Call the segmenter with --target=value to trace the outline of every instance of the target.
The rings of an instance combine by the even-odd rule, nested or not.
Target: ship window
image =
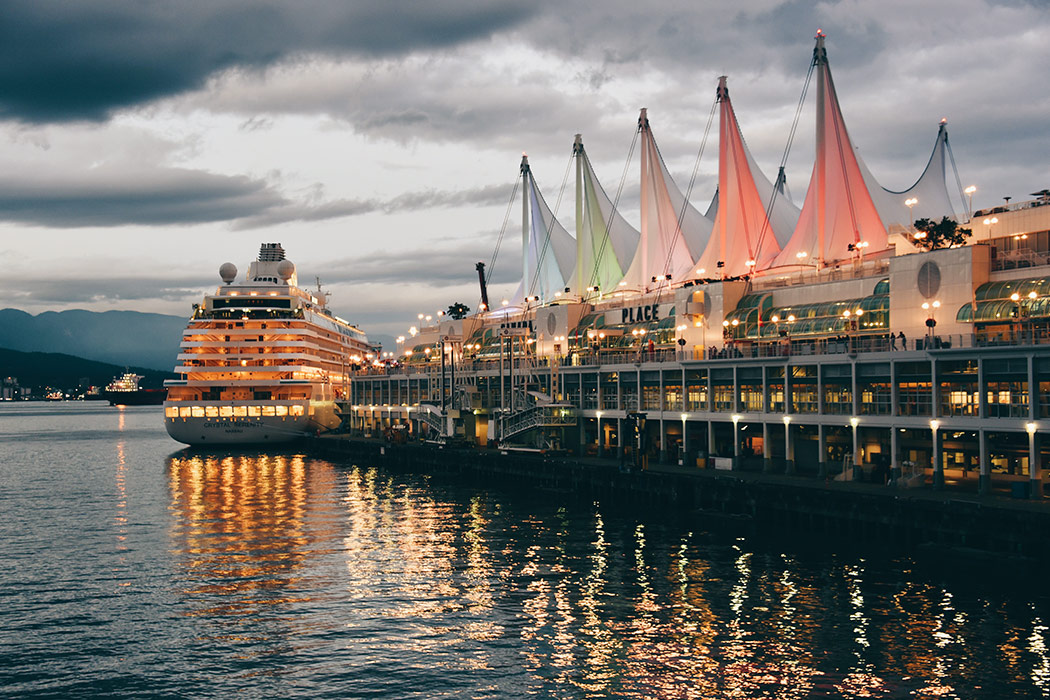
[[[300,416],[304,415],[304,407],[301,405],[294,405],[290,407],[290,415],[295,416]]]
[[[214,406],[205,406],[204,409],[205,416],[210,418],[214,417],[218,417],[218,408]],[[196,416],[196,410],[195,413]]]
[[[260,406],[254,405],[247,407],[247,413],[249,417],[260,417]]]
[[[178,417],[178,407],[172,406],[165,409],[165,413],[166,417],[170,417],[173,418]]]
[[[242,405],[243,406],[237,406],[233,408],[233,415],[236,417],[247,417],[247,407]]]
[[[283,405],[279,405],[275,407],[276,411],[276,416],[288,416],[288,407]]]
[[[191,407],[179,407],[179,416],[185,418],[191,416]]]
[[[275,407],[271,405],[267,405],[262,407],[262,415],[271,417],[275,415]]]
[[[225,418],[232,417],[233,413],[233,406],[220,406],[219,409],[219,416]]]

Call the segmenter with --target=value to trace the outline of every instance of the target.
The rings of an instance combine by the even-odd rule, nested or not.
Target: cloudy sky
[[[660,149],[683,190],[693,171],[720,75],[726,75],[744,135],[760,166],[772,177],[781,159],[810,63],[815,30],[825,30],[830,65],[851,136],[870,169],[891,190],[907,189],[924,168],[941,118],[946,117],[962,185],[976,184],[975,209],[1050,186],[1050,7],[1046,0],[898,0],[829,2],[753,0],[743,3],[684,0],[573,2],[489,0],[216,0],[188,3],[111,0],[21,0],[5,5],[0,46],[0,305],[29,311],[125,309],[187,315],[191,304],[218,283],[217,268],[227,260],[244,270],[262,242],[282,242],[305,282],[320,276],[336,312],[377,335],[402,334],[417,316],[458,301],[477,306],[475,261],[492,262],[524,150],[552,208],[560,197],[575,133],[581,132],[605,189],[615,193],[624,175],[622,209],[637,223],[638,156],[625,168],[640,106],[647,108]],[[800,205],[812,166],[814,94],[811,90],[786,167],[790,189]],[[496,296],[509,293],[519,268],[520,207],[514,207],[492,273]],[[703,211],[715,189],[718,138],[708,140],[691,199]],[[572,231],[571,179],[558,213]]]

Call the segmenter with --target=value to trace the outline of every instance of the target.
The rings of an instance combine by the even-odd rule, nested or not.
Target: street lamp
[[[1030,485],[1029,496],[1033,499],[1042,499],[1042,485],[1039,461],[1039,455],[1036,449],[1035,441],[1035,437],[1038,426],[1036,422],[1028,422],[1025,427],[1029,437],[1029,465]]]
[[[852,428],[852,443],[853,447],[852,456],[852,481],[862,481],[862,472],[859,460],[858,427],[859,421],[859,417],[851,417],[849,422]]]
[[[932,340],[936,323],[935,313],[941,304],[939,300],[935,300],[932,302],[923,302],[922,307],[923,310],[927,311],[927,318],[925,322],[927,329],[927,334],[928,342]]]
[[[931,419],[929,424],[931,429],[932,445],[933,490],[944,490],[944,475],[940,460],[938,441],[938,429],[940,425],[940,421],[936,419]]]
[[[918,202],[918,199],[914,197],[905,200],[904,203],[909,209],[910,225],[914,229],[913,208]]]
[[[968,206],[969,214],[968,219],[972,219],[973,211],[972,203],[972,199],[973,195],[977,190],[976,186],[972,185],[965,188],[964,192],[968,197]]]
[[[681,465],[686,466],[688,457],[687,456],[688,445],[687,442],[687,423],[688,413],[685,413],[680,414],[682,425],[681,457]],[[692,465],[695,466],[695,460]]]
[[[742,417],[740,414],[733,414],[731,417],[734,429],[733,431],[734,437],[734,469],[738,467],[740,450],[740,446],[738,430],[738,424]]]
[[[603,442],[601,430],[601,423],[600,423],[603,412],[601,411],[596,411],[597,439],[597,455],[599,458],[603,456]]]
[[[992,227],[994,224],[998,223],[998,217],[991,217],[989,218],[985,218],[982,223],[987,227],[986,241],[991,239]]]

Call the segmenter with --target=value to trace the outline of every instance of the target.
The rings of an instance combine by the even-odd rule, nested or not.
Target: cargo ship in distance
[[[169,394],[164,404],[166,430],[173,439],[189,445],[281,443],[339,425],[335,401],[348,395],[349,373],[354,365],[371,359],[376,351],[362,331],[332,313],[327,306],[327,294],[318,287],[316,293],[299,288],[295,267],[279,243],[264,243],[242,283],[234,284],[238,271],[232,263],[225,263],[218,269],[223,285],[195,306],[181,343],[175,372],[180,378],[164,382]]]
[[[144,377],[132,372],[126,372],[115,378],[100,392],[100,398],[108,400],[111,406],[155,406],[160,405],[165,401],[166,393],[165,389],[155,389],[142,388],[138,385]]]

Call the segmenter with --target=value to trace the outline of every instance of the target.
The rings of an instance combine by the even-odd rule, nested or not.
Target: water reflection
[[[189,454],[171,457],[168,466],[171,508],[176,517],[172,527],[173,550],[181,558],[186,584],[183,592],[191,603],[191,614],[205,616],[250,615],[294,601],[309,600],[309,595],[289,593],[301,582],[303,562],[312,539],[324,539],[324,528],[314,523],[309,534],[304,529],[304,515],[310,501],[309,489],[323,489],[334,477],[320,462],[311,472],[308,480],[302,456],[260,455],[217,456]]]
[[[293,455],[181,456],[169,459],[173,549],[183,572],[187,616],[212,622],[239,620],[241,626],[210,631],[210,639],[238,638],[247,659],[308,649],[314,666],[330,663],[338,676],[359,675],[365,690],[381,676],[387,695],[407,696],[422,688],[446,687],[450,695],[663,698],[887,698],[982,697],[990,672],[1045,696],[1050,678],[1045,610],[966,598],[899,564],[839,556],[813,557],[764,550],[743,539],[733,540],[619,513],[611,516],[598,504],[576,509],[469,490],[441,490],[424,477],[395,476],[373,468],[338,466]]]

